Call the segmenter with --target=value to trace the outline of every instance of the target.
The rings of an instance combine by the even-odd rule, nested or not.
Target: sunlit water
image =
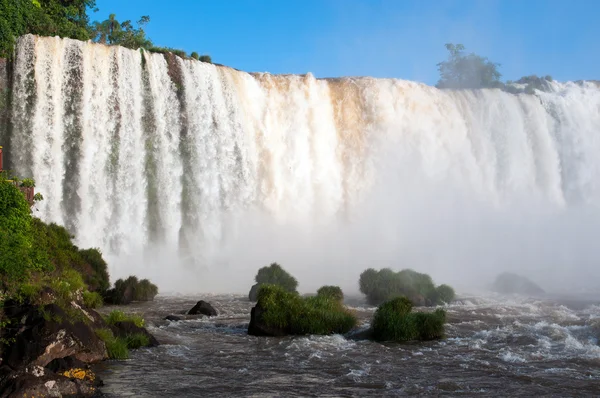
[[[246,334],[251,305],[244,296],[205,296],[199,297],[160,297],[154,302],[125,307],[127,311],[143,313],[148,319],[151,331],[163,345],[158,347],[133,351],[128,361],[110,361],[100,365],[99,376],[106,382],[103,391],[109,397],[143,396],[148,397],[269,396],[356,396],[439,395],[554,396],[592,396],[600,394],[600,348],[598,344],[600,316],[600,301],[503,298],[494,296],[461,298],[458,303],[447,307],[449,322],[446,328],[447,338],[441,341],[409,344],[381,344],[337,335],[276,338],[253,337]],[[190,309],[198,299],[208,300],[221,312],[218,317],[176,322],[163,321],[164,316]],[[353,301],[354,309],[360,317],[362,329],[367,327],[375,309]]]

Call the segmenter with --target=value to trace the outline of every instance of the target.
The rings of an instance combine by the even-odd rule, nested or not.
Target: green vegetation
[[[112,310],[109,314],[105,319],[106,323],[109,325],[114,325],[118,322],[122,322],[127,321],[132,322],[138,327],[144,327],[146,321],[142,317],[136,314],[126,314],[122,311],[116,310]]]
[[[385,301],[401,296],[405,296],[418,305],[436,305],[451,302],[454,298],[454,293],[453,289],[446,285],[442,285],[436,289],[435,285],[429,275],[420,273],[410,269],[406,269],[399,272],[395,272],[387,268],[377,271],[371,268],[366,270],[360,275],[359,284],[361,292],[367,296],[368,303],[372,305],[378,305]]]
[[[437,64],[440,75],[440,79],[437,84],[437,88],[484,88],[499,87],[501,84],[500,80],[501,75],[498,70],[499,64],[491,62],[486,58],[473,53],[465,54],[465,47],[461,44],[456,44],[447,43],[445,46],[449,53],[448,59]]]
[[[129,335],[125,338],[126,344],[129,349],[137,349],[139,348],[148,346],[150,344],[150,340],[147,335],[139,333]]]
[[[342,291],[340,287],[336,286],[323,286],[317,290],[317,295],[320,296],[328,297],[334,300],[341,302],[343,302],[344,296]]]
[[[123,337],[119,337],[115,336],[112,330],[107,328],[95,329],[96,335],[105,343],[107,350],[108,357],[111,359],[122,360],[129,358],[129,350],[148,346],[150,343],[149,337],[141,333],[137,333]]]
[[[115,14],[110,14],[108,19],[91,23],[88,14],[88,10],[98,11],[95,7],[95,0],[0,0],[0,58],[10,57],[13,53],[15,42],[18,37],[28,33],[44,36],[55,36],[66,37],[85,41],[90,40],[109,45],[118,45],[133,49],[144,48],[152,52],[171,52],[183,58],[187,58],[185,51],[162,47],[155,47],[152,42],[147,36],[144,29],[150,21],[150,16],[142,16],[138,22],[134,25],[131,20],[118,21]],[[206,55],[200,56],[195,52],[193,58],[205,62],[211,62],[210,57]]]
[[[127,340],[123,338],[115,337],[112,331],[109,329],[103,328],[105,329],[96,329],[95,331],[98,337],[105,343],[107,350],[108,357],[111,359],[123,360],[129,358],[129,353],[127,344]]]
[[[99,293],[95,292],[92,292],[87,291],[83,292],[83,301],[85,306],[89,308],[95,309],[96,308],[102,307],[103,303],[103,301],[102,297]]]
[[[500,64],[489,61],[487,57],[482,57],[473,53],[466,54],[464,45],[448,43],[444,45],[449,52],[448,59],[437,64],[440,77],[436,87],[443,89],[468,89],[491,88],[499,88],[507,92],[515,94],[522,93],[532,94],[537,90],[547,90],[549,86],[547,82],[552,82],[552,76],[539,77],[534,75],[523,77],[515,82],[507,80],[506,84],[500,81],[501,74],[498,69]],[[513,84],[525,85],[523,88],[518,87]]]
[[[140,281],[135,276],[131,276],[126,279],[118,279],[115,283],[114,288],[107,291],[104,296],[105,300],[107,303],[119,305],[128,304],[133,301],[152,301],[158,293],[158,288],[148,280],[144,279]]]
[[[277,263],[272,263],[271,265],[260,268],[255,278],[256,284],[252,287],[249,295],[250,301],[257,301],[259,288],[264,284],[270,284],[279,286],[289,292],[295,292],[298,284],[297,280]]]
[[[422,312],[412,313],[412,303],[407,297],[397,297],[380,305],[376,311],[373,320],[373,336],[376,341],[392,341],[401,342],[415,340],[430,340],[444,337],[444,325],[446,318],[445,311],[439,309],[432,313],[424,313]]]
[[[313,334],[324,335],[349,332],[356,324],[357,318],[345,308],[339,301],[326,296],[317,296],[305,298],[301,297],[296,293],[288,291],[281,286],[265,284],[260,287],[258,294],[258,301],[257,306],[263,309],[262,320],[265,325],[283,330],[288,334],[299,335]]]
[[[10,57],[13,51],[16,38],[27,33],[49,36],[69,37],[74,39],[89,40],[89,20],[86,9],[95,7],[95,0],[0,0],[0,57]]]

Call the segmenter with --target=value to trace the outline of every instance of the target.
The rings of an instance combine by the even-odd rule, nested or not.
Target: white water
[[[600,88],[593,83],[552,83],[552,92],[517,96],[494,90],[451,92],[403,80],[360,78],[319,80],[311,76],[251,74],[200,62],[174,58],[182,79],[180,99],[164,56],[66,39],[25,36],[19,40],[13,86],[12,135],[10,141],[13,168],[32,175],[45,198],[38,207],[41,218],[69,226],[81,247],[100,247],[109,259],[112,278],[135,274],[153,279],[163,289],[202,291],[246,291],[258,267],[277,260],[299,277],[301,290],[310,290],[328,282],[355,290],[359,273],[367,267],[413,268],[432,273],[438,283],[484,283],[498,272],[509,269],[530,275],[547,286],[590,285],[600,276],[598,234],[600,230]]]

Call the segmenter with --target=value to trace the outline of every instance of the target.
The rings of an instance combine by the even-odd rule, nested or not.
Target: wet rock
[[[84,362],[95,362],[108,358],[104,342],[98,338],[90,324],[92,323],[82,311],[67,314],[62,308],[55,304],[47,304],[40,309],[29,305],[13,306],[5,314],[12,320],[3,332],[3,337],[14,342],[4,349],[2,356],[2,364],[7,366],[16,371],[22,370],[26,367],[37,366],[44,367],[57,358],[62,358],[70,356]],[[86,309],[88,315],[95,311]]]
[[[134,322],[130,321],[120,321],[111,326],[114,335],[117,337],[127,338],[129,336],[140,334],[144,335],[148,338],[149,342],[148,347],[155,347],[159,345],[159,343],[154,336],[147,331],[144,327],[137,326]]]
[[[257,283],[252,286],[249,293],[249,301],[256,302],[257,300],[258,291],[260,286],[261,285]]]
[[[285,336],[289,334],[284,328],[279,328],[266,325],[263,319],[264,310],[261,306],[257,305],[251,309],[251,319],[248,328],[248,334],[255,336],[272,336],[274,337]]]
[[[192,309],[188,311],[189,316],[190,315],[194,315],[201,314],[208,316],[217,316],[218,314],[215,308],[209,303],[202,300],[201,300],[197,302],[197,303]]]
[[[497,276],[492,286],[492,291],[503,294],[539,295],[545,293],[543,289],[526,277],[512,273],[503,273]]]
[[[182,319],[182,318],[175,315],[169,315],[164,318],[166,320],[175,322],[183,320]]]

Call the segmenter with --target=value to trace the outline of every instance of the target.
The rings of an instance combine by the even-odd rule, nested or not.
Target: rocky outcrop
[[[40,309],[30,306],[19,306],[15,303],[9,303],[4,313],[11,321],[3,334],[4,339],[14,342],[4,349],[1,364],[15,370],[21,370],[27,367],[37,366],[44,367],[55,359],[70,356],[86,363],[101,361],[107,357],[106,347],[103,341],[99,339],[90,324],[92,323],[81,310],[73,314],[68,314],[56,304],[47,304]],[[87,310],[88,316],[93,310]],[[77,315],[80,315],[80,319],[75,319]],[[100,322],[99,317],[95,321]]]
[[[98,393],[97,389],[97,385],[102,383],[91,382],[84,376],[78,379],[79,374],[60,375],[43,368],[40,368],[35,371],[30,373],[24,372],[12,375],[2,386],[0,398],[44,397],[61,397],[65,396],[78,397],[93,397]],[[82,371],[82,375],[93,377],[91,372]]]
[[[208,316],[217,316],[218,314],[217,310],[209,303],[202,300],[201,300],[197,302],[197,303],[193,308],[188,311],[188,315],[196,315],[200,314]]]
[[[2,329],[2,338],[11,343],[3,349],[0,364],[0,397],[48,397],[71,396],[85,397],[96,395],[99,382],[88,368],[87,364],[107,359],[106,344],[98,338],[94,330],[97,327],[106,327],[102,317],[93,310],[82,308],[78,303],[72,303],[66,310],[51,302],[41,307],[10,301],[5,302],[4,315],[9,321],[8,326]]]
[[[542,288],[527,278],[517,274],[505,272],[497,276],[492,286],[492,290],[498,293],[507,294],[536,295],[544,294],[545,292]]]

